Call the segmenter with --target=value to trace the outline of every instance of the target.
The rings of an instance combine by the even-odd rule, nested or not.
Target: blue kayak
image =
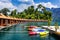
[[[40,29],[42,28],[38,29],[40,28],[35,28],[31,31],[33,31],[38,33],[46,31],[45,29]]]
[[[44,32],[45,30],[44,29],[40,29],[40,30],[37,31],[39,32]]]

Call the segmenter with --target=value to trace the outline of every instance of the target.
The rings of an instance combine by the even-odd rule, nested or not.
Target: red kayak
[[[34,29],[32,28],[28,28],[28,31],[32,31]]]
[[[30,28],[36,28],[38,26],[30,26]]]
[[[29,35],[31,36],[32,35],[36,35],[38,33],[31,31],[29,31]]]
[[[36,26],[30,26],[29,28],[28,26],[28,31],[32,31],[32,29],[38,27]]]

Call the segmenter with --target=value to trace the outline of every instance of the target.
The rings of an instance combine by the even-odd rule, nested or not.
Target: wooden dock
[[[54,26],[50,27],[50,29],[47,25],[47,27],[41,27],[50,31],[50,34],[54,34],[58,36],[60,36],[60,28],[56,31],[55,32]],[[53,27],[53,28],[52,29],[52,27]],[[58,32],[58,30],[59,30],[59,31]]]

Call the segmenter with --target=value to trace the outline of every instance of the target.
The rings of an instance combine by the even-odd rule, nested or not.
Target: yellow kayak
[[[42,36],[48,34],[45,32],[40,32],[41,37]]]
[[[39,37],[43,37],[42,38],[47,36],[48,35],[44,35]]]
[[[39,33],[41,37],[46,37],[47,36],[49,32],[47,31],[43,31],[45,32],[41,32]]]

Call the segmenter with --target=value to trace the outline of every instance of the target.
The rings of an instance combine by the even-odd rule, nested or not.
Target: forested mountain
[[[53,8],[49,9],[51,8],[45,8],[48,10],[52,12],[52,17],[54,22],[55,21],[60,22],[60,8]]]

